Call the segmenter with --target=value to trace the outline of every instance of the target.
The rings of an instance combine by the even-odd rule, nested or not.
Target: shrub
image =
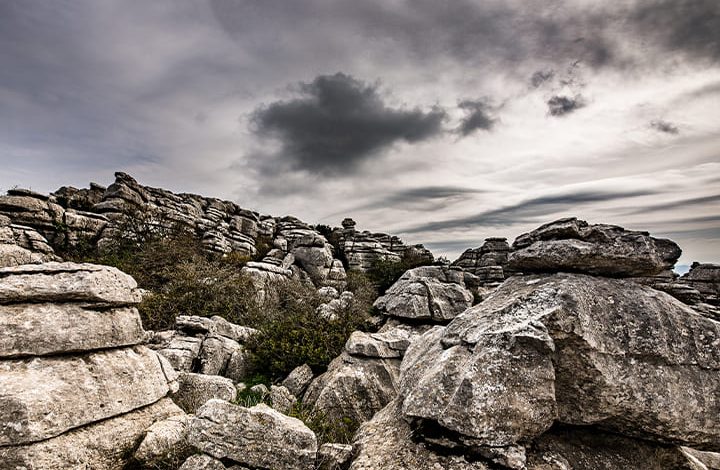
[[[379,295],[383,295],[407,270],[426,265],[434,264],[426,259],[426,258],[411,254],[402,255],[400,262],[396,262],[388,260],[378,259],[374,260],[370,268],[367,272],[368,279],[376,285]]]

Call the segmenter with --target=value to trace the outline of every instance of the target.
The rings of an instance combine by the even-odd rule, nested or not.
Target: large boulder
[[[568,274],[549,276],[520,276],[509,279],[483,303],[463,313],[446,327],[431,330],[409,347],[402,365],[401,391],[404,415],[412,419],[431,423],[487,446],[507,446],[534,439],[556,422],[578,425],[593,425],[618,433],[666,443],[686,445],[702,450],[720,449],[720,347],[720,324],[701,316],[667,294],[626,281]]]
[[[386,292],[385,295],[376,300],[374,306],[387,315],[394,317],[430,322],[447,322],[472,305],[473,295],[466,287],[464,283],[464,273],[460,270],[437,266],[425,266],[406,271]]]
[[[229,378],[213,375],[208,375],[193,373],[181,372],[178,376],[178,389],[172,396],[173,400],[187,413],[194,413],[203,405],[208,401],[213,398],[231,401],[235,399],[237,395],[237,390],[233,383]]]
[[[197,449],[215,458],[240,464],[253,468],[299,470],[307,470],[313,468],[317,450],[317,440],[315,434],[298,419],[286,416],[261,403],[249,409],[220,400],[213,399],[200,408],[195,419],[190,424],[188,435],[188,442]]]
[[[314,380],[306,392],[303,403],[311,405],[314,409],[319,410],[328,418],[340,422],[349,420],[357,424],[367,421],[397,395],[397,382],[399,374],[400,359],[361,358],[344,352],[331,362],[326,372]]]
[[[573,218],[559,220],[542,226],[531,232],[519,236],[513,244],[513,252],[509,255],[507,266],[512,269],[523,272],[575,272],[614,277],[652,276],[672,268],[681,254],[680,248],[670,240],[653,238],[646,232],[630,231],[618,226],[601,224],[591,225],[584,221]]]
[[[697,290],[703,297],[706,302],[716,305],[720,305],[720,265],[707,263],[693,263],[690,271],[680,278],[680,282]]]

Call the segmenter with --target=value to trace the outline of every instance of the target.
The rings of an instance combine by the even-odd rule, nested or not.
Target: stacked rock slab
[[[505,238],[487,238],[481,247],[467,250],[461,254],[459,258],[452,263],[452,266],[462,267],[466,272],[471,273],[478,277],[482,286],[495,286],[504,281],[507,276],[507,262],[508,256],[511,250]]]
[[[572,218],[541,227],[537,232],[519,237],[519,251],[531,247],[510,261],[519,270],[547,273],[511,277],[482,303],[465,311],[447,325],[433,328],[409,345],[400,368],[399,397],[358,432],[356,443],[360,451],[352,469],[371,468],[369,462],[383,468],[399,468],[375,456],[382,435],[386,435],[398,453],[424,462],[450,454],[496,466],[515,469],[673,468],[696,469],[706,468],[678,446],[683,445],[710,452],[720,449],[720,324],[702,316],[667,294],[620,277],[657,275],[676,259],[680,249],[671,242],[610,226],[592,226]],[[399,437],[388,433],[388,427],[398,425],[408,428]],[[436,468],[484,468],[440,462]],[[579,253],[590,254],[585,274]],[[557,257],[556,249],[577,257],[566,260]],[[414,435],[423,447],[403,436]],[[446,448],[439,455],[428,446]],[[556,273],[566,267],[574,273]],[[423,468],[411,462],[406,468]],[[585,237],[578,245],[578,233]]]
[[[14,266],[51,261],[55,260],[54,252],[45,239],[33,229],[12,224],[8,217],[0,215],[0,268]]]
[[[714,306],[720,306],[720,265],[707,263],[693,263],[689,272],[680,278],[681,283],[697,290],[701,295],[704,302]]]
[[[113,268],[93,264],[53,263],[0,268],[0,331],[4,340],[0,343],[0,460],[7,469],[85,468],[102,469],[121,468],[146,429],[156,421],[184,413],[166,397],[175,383],[175,373],[167,361],[141,344],[145,336],[135,304],[140,300],[134,279]]]
[[[404,256],[408,256],[431,263],[434,259],[432,253],[421,245],[408,246],[397,237],[382,233],[374,233],[356,230],[356,222],[348,217],[342,221],[342,229],[335,229],[339,241],[339,245],[348,263],[350,269],[361,271],[368,271],[376,261],[384,261],[399,262]]]
[[[353,332],[345,345],[343,353],[331,362],[326,373],[315,379],[306,392],[304,401],[339,422],[348,419],[357,424],[365,422],[396,397],[401,360],[412,341],[437,322],[447,322],[472,305],[473,296],[465,285],[463,271],[446,267],[433,266],[416,268],[406,272],[375,304],[385,317],[385,323],[377,333]]]

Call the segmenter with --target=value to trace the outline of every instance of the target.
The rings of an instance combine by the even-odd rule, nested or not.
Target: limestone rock
[[[436,453],[424,443],[412,440],[413,430],[403,418],[401,411],[401,400],[394,400],[378,413],[368,422],[362,425],[356,434],[354,445],[357,455],[349,470],[423,470],[427,469],[438,470],[488,470],[487,466],[480,461],[468,461],[463,455],[442,454]]]
[[[397,395],[397,383],[399,372],[400,359],[394,359],[360,358],[344,353],[331,362],[326,372],[314,380],[306,392],[304,398],[304,403],[309,404],[315,409],[320,410],[329,418],[340,422],[344,419],[349,419],[356,423],[361,423],[367,421]]]
[[[237,390],[230,379],[221,376],[182,372],[178,375],[178,391],[172,395],[173,401],[187,413],[194,413],[209,400],[215,398],[228,401],[234,400],[237,394]]]
[[[317,455],[317,463],[316,465],[318,470],[342,470],[348,468],[353,456],[353,445],[330,443],[321,445]]]
[[[131,411],[156,402],[167,394],[169,387],[156,353],[142,346],[135,346],[127,348],[90,353],[77,356],[58,356],[0,361],[0,445],[28,443],[54,437],[70,429]]]
[[[202,343],[201,349],[199,354],[200,372],[209,375],[223,375],[232,356],[236,353],[242,351],[242,347],[235,341],[225,337],[212,335],[205,337]]]
[[[135,460],[146,466],[150,466],[155,463],[176,456],[185,452],[187,427],[190,421],[190,416],[183,414],[179,414],[157,422],[148,428],[134,455]]]
[[[700,292],[703,297],[705,302],[715,305],[720,305],[720,265],[707,263],[702,264],[698,263],[694,263],[688,273],[681,277],[680,282],[693,288]]]
[[[700,462],[704,465],[710,470],[720,470],[720,453],[706,452],[699,451],[689,448],[683,448],[682,451],[686,454],[690,456]]]
[[[288,389],[294,396],[300,397],[313,380],[314,376],[313,372],[309,365],[305,364],[297,367],[288,375],[286,379],[282,381],[282,385]]]
[[[224,376],[229,378],[234,382],[240,382],[248,377],[254,369],[253,357],[251,355],[245,348],[240,348],[240,349],[233,351],[228,361]]]
[[[374,358],[401,358],[409,346],[412,341],[428,328],[418,327],[395,323],[386,324],[378,333],[369,333],[358,331],[353,332],[345,345],[345,349],[350,355]]]
[[[180,335],[176,335],[175,332],[171,332],[170,339],[158,344],[152,344],[151,347],[168,360],[176,370],[190,372],[193,368],[194,363],[199,354],[204,339],[192,337]]]
[[[4,447],[0,445],[0,460],[3,469],[12,470],[81,469],[106,470],[116,470],[123,467],[147,429],[155,422],[174,416],[182,415],[182,411],[169,399],[165,398],[154,404],[117,416],[69,431],[56,437],[30,444]]]
[[[463,313],[444,329],[433,329],[411,345],[403,361],[401,387],[404,398],[403,411],[408,417],[435,422],[444,428],[476,439],[488,446],[504,446],[531,439],[543,433],[555,421],[577,425],[595,425],[624,435],[715,451],[720,444],[720,428],[714,418],[720,414],[720,323],[707,319],[665,293],[627,281],[566,274],[548,276],[519,276],[510,279],[485,301]]]
[[[49,262],[44,264],[26,265],[0,269],[0,304],[31,302],[68,302],[66,301],[124,305],[140,303],[141,298],[133,278],[113,267],[85,264]]]
[[[39,263],[43,261],[43,256],[15,244],[2,243],[0,246],[0,268],[17,266],[27,264]]]
[[[396,283],[391,286],[384,295],[375,301],[374,306],[389,316],[429,321],[449,321],[472,305],[473,295],[465,286],[462,272],[443,267],[420,267],[408,271],[401,276]]]
[[[573,218],[559,220],[545,225],[529,233],[519,236],[513,244],[513,250],[508,259],[508,268],[524,272],[575,272],[614,277],[650,276],[672,268],[681,254],[680,248],[670,240],[653,238],[646,232],[629,231],[617,226],[600,224],[591,225],[584,221]]]
[[[0,358],[28,356],[37,356],[73,352],[78,352],[134,345],[144,341],[144,332],[137,309],[133,308],[118,308],[107,310],[98,310],[82,307],[76,304],[31,303],[27,304],[0,305],[0,330],[4,339],[0,344]]]
[[[527,470],[557,470],[564,469],[591,470],[595,469],[614,470],[642,469],[647,470],[707,470],[704,466],[686,455],[677,447],[660,445],[652,442],[630,438],[593,429],[569,427],[554,429],[538,438],[528,450]]]
[[[313,468],[317,450],[317,441],[314,433],[297,419],[286,416],[263,404],[248,408],[237,406],[221,400],[212,399],[201,408],[189,426],[188,442],[198,449],[218,459],[228,460],[253,468],[265,468],[300,469],[305,470]]]
[[[196,454],[189,457],[178,470],[225,470],[226,468],[221,461],[204,454]]]
[[[271,385],[269,395],[271,407],[283,414],[289,414],[293,407],[297,402],[297,398],[289,392],[289,391],[286,387],[282,386]]]

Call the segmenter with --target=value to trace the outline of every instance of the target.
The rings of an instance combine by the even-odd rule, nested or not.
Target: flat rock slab
[[[86,264],[49,262],[42,264],[35,264],[10,267],[0,269],[0,304],[35,302],[71,302],[94,303],[113,305],[128,305],[140,303],[141,297],[135,279],[113,267]]]
[[[76,304],[22,304],[0,305],[0,329],[3,337],[0,343],[0,358],[28,356],[37,356],[73,352],[79,352],[133,345],[143,342],[144,332],[137,309],[124,307],[106,310],[86,308]]]
[[[0,446],[33,442],[54,437],[70,429],[115,416],[153,403],[164,397],[170,389],[157,354],[143,346],[135,346],[126,348],[92,353],[76,356],[64,356],[0,361]]]
[[[200,408],[195,419],[189,425],[188,442],[196,448],[218,459],[229,460],[252,468],[298,470],[308,470],[313,468],[317,450],[317,442],[315,434],[298,419],[286,416],[263,404],[248,408],[241,407],[222,400],[213,399]]]
[[[572,218],[558,220],[544,225],[533,231],[519,236],[513,244],[513,252],[509,255],[507,266],[513,270],[525,272],[576,272],[615,277],[652,276],[672,268],[682,253],[680,247],[670,240],[651,237],[647,232],[630,231],[618,226],[602,224],[591,225],[584,221]]]
[[[4,447],[0,447],[0,468],[11,470],[47,470],[52,469],[75,470],[116,470],[124,468],[138,443],[147,430],[156,422],[174,416],[182,416],[183,412],[169,399],[165,398],[155,403],[137,410],[96,423],[72,430],[53,438],[32,444]]]
[[[547,276],[519,276],[509,279],[485,301],[460,315],[444,329],[435,328],[411,344],[402,363],[400,386],[406,416],[433,421],[443,427],[479,440],[483,446],[505,446],[535,438],[557,421],[574,425],[594,425],[625,435],[712,451],[720,449],[720,323],[706,318],[665,293],[629,281],[568,274]]]

